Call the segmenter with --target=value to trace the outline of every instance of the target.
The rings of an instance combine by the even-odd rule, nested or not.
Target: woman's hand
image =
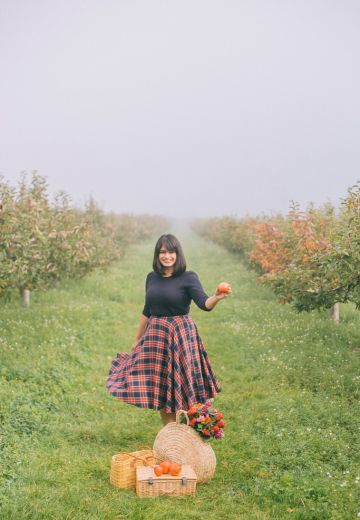
[[[226,298],[232,291],[232,289],[229,283],[225,282],[222,282],[217,286],[214,296],[219,300]]]
[[[208,310],[210,310],[214,308],[219,301],[227,297],[232,291],[230,284],[226,283],[227,282],[222,282],[222,283],[218,285],[213,295],[206,300],[205,305]]]

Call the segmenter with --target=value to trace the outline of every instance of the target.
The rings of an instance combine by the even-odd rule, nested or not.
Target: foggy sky
[[[57,0],[0,0],[0,172],[14,184],[22,170],[36,170],[47,178],[52,192],[63,188],[79,204],[91,194],[105,210],[185,216],[239,215],[288,210],[290,201],[323,203],[330,199],[336,205],[360,176],[360,73],[359,68],[360,34],[360,2],[343,0],[262,0],[177,0]]]

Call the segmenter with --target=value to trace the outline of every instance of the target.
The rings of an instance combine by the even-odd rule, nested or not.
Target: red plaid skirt
[[[158,410],[163,409],[167,412],[174,412],[180,409],[188,409],[196,403],[203,402],[215,396],[221,389],[212,370],[207,354],[194,322],[189,315],[162,317],[151,316],[148,321],[145,333],[130,353],[120,352],[112,362],[106,384],[108,390],[112,395],[125,402],[140,407]]]

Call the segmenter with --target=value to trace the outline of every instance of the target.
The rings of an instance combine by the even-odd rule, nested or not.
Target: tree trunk
[[[22,303],[23,306],[28,307],[30,304],[30,290],[22,288],[20,288],[20,292]]]
[[[339,303],[335,303],[331,308],[329,312],[329,317],[337,323],[339,323]]]

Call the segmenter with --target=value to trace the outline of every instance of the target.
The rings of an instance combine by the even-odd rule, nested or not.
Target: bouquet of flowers
[[[193,427],[204,439],[209,440],[213,438],[218,439],[222,439],[224,436],[223,428],[226,426],[223,420],[223,414],[212,407],[212,403],[210,399],[203,403],[198,403],[192,406],[187,412],[189,420],[189,426]],[[181,422],[186,424],[186,419],[182,417]]]

